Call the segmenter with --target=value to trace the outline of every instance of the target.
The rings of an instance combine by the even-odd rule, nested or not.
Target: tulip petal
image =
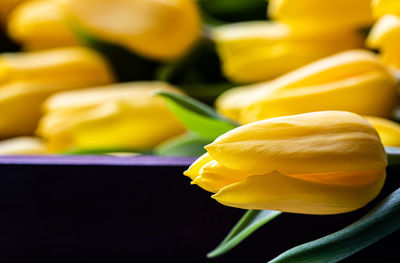
[[[357,209],[365,205],[377,196],[383,186],[385,179],[385,169],[378,171],[372,176],[368,175],[369,179],[358,184],[330,184],[314,182],[287,176],[275,171],[267,174],[251,176],[241,182],[230,185],[223,188],[212,197],[222,204],[229,206],[246,209],[273,210],[287,212],[309,214],[333,214],[349,212]],[[362,171],[358,176],[363,176]]]
[[[361,116],[349,112],[328,111],[324,112],[317,112],[270,119],[256,122],[239,127],[219,137],[212,143],[205,147],[211,156],[222,165],[228,168],[255,174],[264,174],[274,170],[287,174],[298,174],[321,173],[325,172],[378,170],[386,166],[386,154],[375,129]]]
[[[399,124],[389,120],[381,118],[370,116],[366,116],[365,118],[372,124],[377,131],[380,137],[383,144],[383,145],[387,146],[396,147],[400,147],[400,126]]]
[[[226,186],[240,181],[245,179],[250,174],[239,171],[232,170],[222,166],[217,161],[213,160],[204,165],[200,170],[198,175],[192,182],[192,184],[197,184],[202,188],[208,191],[215,193],[219,191],[222,188]]]
[[[184,173],[185,176],[187,176],[193,180],[198,176],[200,175],[199,172],[202,167],[209,162],[213,160],[213,158],[207,153],[205,153],[194,162]]]
[[[373,21],[370,6],[370,0],[339,0],[331,1],[309,0],[270,0],[268,12],[270,17],[291,25],[298,31],[309,31],[336,30],[346,28],[354,28],[354,29],[370,25]]]
[[[392,14],[400,16],[400,8],[399,1],[397,0],[371,0],[371,5],[374,17],[380,17],[387,14]]]
[[[308,112],[328,110],[332,109],[352,112],[360,114],[387,117],[391,116],[396,105],[397,104],[395,83],[392,76],[378,72],[371,72],[324,84],[300,87],[294,89],[286,88],[279,88],[274,90],[267,96],[261,96],[250,104],[242,108],[240,119],[240,123],[248,123],[269,118],[298,114]],[[377,87],[380,87],[380,93],[376,92]],[[353,101],[357,96],[357,102]]]
[[[394,46],[398,47],[400,43],[400,18],[396,16],[392,15],[387,15],[378,20],[372,28],[368,36],[367,41],[367,45],[372,48],[378,48]]]

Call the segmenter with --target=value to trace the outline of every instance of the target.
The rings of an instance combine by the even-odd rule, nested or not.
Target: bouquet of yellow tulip
[[[208,257],[216,257],[229,251],[260,227],[282,213],[329,215],[351,212],[367,205],[379,195],[388,176],[386,167],[400,164],[400,130],[398,108],[398,92],[400,69],[400,2],[393,0],[339,0],[327,1],[305,0],[186,0],[8,0],[0,5],[1,42],[0,47],[0,118],[0,155],[31,154],[108,154],[117,152],[169,156],[190,156],[199,158],[184,172],[193,184],[213,193],[212,197],[224,205],[248,210],[228,236]],[[357,222],[340,231],[290,250],[270,262],[337,262],[374,243],[400,228],[395,222],[400,219],[400,190],[397,190]]]

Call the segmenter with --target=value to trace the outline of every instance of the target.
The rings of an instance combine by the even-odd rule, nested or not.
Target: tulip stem
[[[221,255],[229,251],[235,247],[255,231],[265,224],[281,214],[282,212],[277,211],[261,210],[248,210],[225,238],[215,249],[207,254],[207,258],[213,258]]]
[[[400,147],[385,147],[385,148],[387,155],[388,161],[388,165],[400,165]]]

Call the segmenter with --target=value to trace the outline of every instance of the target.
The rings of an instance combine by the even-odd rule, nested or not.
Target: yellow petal
[[[326,30],[338,30],[347,28],[351,28],[355,29],[370,25],[373,21],[370,6],[370,0],[354,0],[350,1],[346,0],[324,1],[316,0],[270,0],[268,13],[271,18],[283,22],[292,26],[298,31],[305,31],[312,32]]]
[[[158,82],[136,82],[131,83],[117,84],[102,87],[59,93],[50,98],[45,103],[46,114],[40,122],[37,132],[47,140],[50,148],[54,151],[64,151],[70,149],[103,149],[107,148],[136,149],[149,149],[165,140],[178,135],[184,131],[183,127],[173,114],[169,111],[162,98],[151,96],[153,92],[160,89],[171,91],[179,91],[170,85]]]
[[[118,0],[114,1],[104,0],[57,0],[63,5],[71,19],[77,24],[97,37],[115,43],[120,44],[142,55],[158,59],[168,59],[179,56],[186,52],[196,40],[199,37],[201,25],[199,12],[194,0],[166,0],[162,1],[154,0]]]
[[[353,113],[334,111],[326,111],[269,119],[248,124],[234,129],[219,137],[211,144],[205,147],[209,154],[222,165],[228,168],[255,174],[264,174],[276,170],[285,174],[301,174],[344,171],[379,170],[386,166],[386,155],[376,131],[365,119]]]
[[[25,0],[2,0],[0,6],[0,24],[5,24],[7,18],[10,12],[19,4]]]
[[[41,139],[34,137],[18,137],[16,138],[9,139],[1,141],[0,142],[0,155],[27,155],[44,154],[48,153],[44,143]]]
[[[367,45],[372,48],[382,48],[394,46],[397,47],[400,45],[400,17],[392,15],[386,15],[378,20],[378,21],[372,28],[368,36],[367,41]]]
[[[243,86],[223,94],[217,100],[216,107],[219,112],[223,113],[241,123],[247,123],[267,118],[323,110],[338,110],[353,111],[359,114],[386,117],[390,116],[394,110],[397,103],[396,98],[396,82],[389,70],[374,53],[363,50],[349,50],[314,62],[271,81],[247,86]],[[361,96],[364,99],[355,99]]]
[[[364,117],[372,124],[377,131],[381,139],[382,143],[386,146],[396,147],[400,147],[400,126],[399,124],[389,120],[381,118],[369,116]]]
[[[243,107],[239,119],[241,123],[248,123],[269,118],[298,114],[308,112],[328,110],[337,110],[348,111],[360,114],[365,114],[386,117],[392,116],[393,111],[397,104],[395,83],[391,75],[378,72],[365,73],[367,74],[347,78],[343,80],[333,81],[329,83],[318,85],[292,89],[280,88],[271,91],[269,95],[252,102],[249,106]],[[376,91],[379,86],[379,92]]]
[[[52,94],[60,91],[80,88],[95,85],[105,84],[111,82],[113,78],[106,61],[102,57],[90,50],[85,48],[64,48],[38,52],[9,53],[0,55],[0,105],[4,112],[0,116],[0,138],[32,134],[36,126],[41,114],[41,105],[44,100]]]
[[[199,173],[201,168],[206,164],[214,159],[207,153],[205,153],[194,162],[184,173],[185,176],[187,176],[193,180],[200,175]]]
[[[363,180],[357,184],[335,184],[314,182],[287,176],[278,172],[272,172],[267,174],[252,176],[241,182],[230,185],[221,189],[218,193],[212,196],[218,201],[224,205],[246,209],[275,210],[285,212],[312,214],[335,214],[349,212],[357,209],[365,205],[377,196],[383,186],[385,179],[385,170],[381,169],[372,176],[367,174],[368,180]],[[364,174],[361,172],[356,176],[363,178]]]
[[[29,81],[27,80],[46,81],[52,80],[55,83],[63,81],[74,81],[84,86],[105,84],[111,82],[113,78],[110,67],[103,57],[88,48],[80,47],[68,47],[42,51],[18,53],[3,53],[0,57],[0,68],[4,66],[5,70],[0,70],[0,83],[5,81],[20,80]]]
[[[239,171],[226,168],[220,165],[217,161],[213,160],[203,165],[199,172],[199,176],[196,177],[192,182],[192,184],[196,184],[202,188],[208,191],[215,193],[219,191],[222,188],[226,186],[240,181],[244,179],[250,175],[244,172]]]
[[[334,34],[330,33],[297,34],[292,32],[290,28],[283,24],[274,22],[259,22],[247,22],[235,23],[222,26],[216,28],[213,33],[213,37],[217,45],[218,52],[223,62],[223,70],[226,76],[236,82],[246,83],[267,80],[297,68],[318,59],[344,50],[361,47],[362,43],[361,35],[354,31],[338,32]]]
[[[379,17],[383,16],[387,14],[392,14],[400,16],[400,4],[398,0],[372,0],[371,5],[374,17]]]
[[[45,0],[29,0],[31,1],[26,1],[13,10],[8,20],[8,33],[11,38],[17,42],[23,45],[25,49],[30,50],[42,49],[66,46],[78,45],[80,43],[64,21],[62,11],[56,2]]]
[[[260,87],[256,85],[252,86],[249,86],[233,88],[225,92],[217,98],[216,103],[215,101],[216,108],[218,112],[227,117],[233,120],[239,120],[240,118],[241,111],[245,106],[258,99],[259,97],[258,91]],[[261,94],[259,95],[265,95],[265,91],[260,90]]]

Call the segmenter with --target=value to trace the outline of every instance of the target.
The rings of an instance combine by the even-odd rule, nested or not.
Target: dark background
[[[3,162],[0,167],[0,261],[5,262],[168,262],[218,263],[223,262],[266,262],[289,248],[336,231],[360,218],[381,199],[386,196],[400,185],[398,177],[399,167],[391,167],[383,193],[367,207],[352,213],[330,216],[311,216],[291,214],[284,214],[264,226],[232,251],[216,259],[207,259],[205,254],[217,246],[245,211],[223,206],[210,198],[211,194],[195,186],[190,185],[190,180],[182,175],[187,165],[160,166],[118,165],[7,164]],[[395,233],[342,262],[400,262],[400,256],[397,250],[400,239],[400,233]]]

